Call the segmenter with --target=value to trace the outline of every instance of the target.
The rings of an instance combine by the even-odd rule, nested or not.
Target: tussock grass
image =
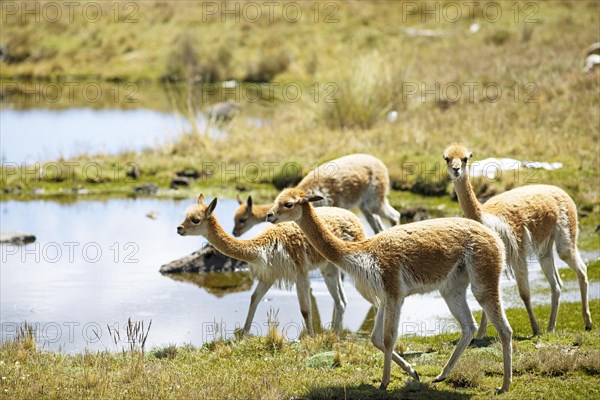
[[[84,398],[200,398],[207,399],[240,398],[283,399],[296,398],[329,399],[359,398],[364,399],[395,399],[399,397],[415,399],[489,399],[501,379],[501,360],[498,343],[494,340],[484,347],[468,348],[447,381],[435,385],[430,382],[440,371],[451,351],[459,334],[447,334],[431,337],[411,337],[406,340],[413,349],[436,351],[409,359],[421,376],[421,382],[413,382],[395,365],[392,370],[392,382],[386,393],[377,390],[383,363],[382,354],[364,337],[348,333],[339,338],[327,332],[292,343],[283,343],[276,352],[268,337],[254,337],[231,341],[219,340],[201,347],[169,345],[144,354],[139,351],[88,353],[73,355],[45,352],[26,344],[31,336],[25,328],[24,335],[0,345],[0,393],[12,399],[47,398],[79,399]],[[594,398],[600,395],[597,383],[600,369],[600,336],[597,330],[586,332],[579,326],[533,339],[514,337],[514,376],[512,390],[501,397],[508,399],[536,399],[542,397]],[[569,327],[579,320],[579,303],[562,303],[558,324]],[[526,313],[523,309],[511,310],[509,321],[518,330],[529,328]],[[326,355],[327,368],[311,367],[304,362],[317,354]],[[600,310],[600,301],[594,299],[591,303],[592,314],[597,315]],[[535,308],[538,315],[548,314],[549,306]]]

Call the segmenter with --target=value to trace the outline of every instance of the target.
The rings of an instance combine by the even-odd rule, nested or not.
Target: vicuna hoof
[[[380,387],[379,385],[379,390],[385,391],[386,390],[388,385],[383,383],[381,383]]]
[[[445,380],[447,378],[445,377],[437,376],[439,377],[434,378],[432,382],[435,383],[441,382]]]
[[[498,395],[508,391],[508,389],[505,389],[501,387],[502,388],[496,388],[496,394]]]
[[[420,378],[416,370],[413,369],[410,374],[411,377],[417,381],[420,381]]]

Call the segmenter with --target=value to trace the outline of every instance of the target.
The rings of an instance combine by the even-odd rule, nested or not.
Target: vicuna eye
[[[289,203],[285,203],[284,206],[287,208],[291,208],[293,207],[293,203],[287,202]]]
[[[196,217],[192,218],[192,223],[195,224],[199,224],[200,222],[200,218]]]
[[[240,218],[239,221],[239,223],[243,223],[242,224],[247,222],[247,218]]]
[[[462,161],[463,163],[467,163],[468,159],[467,157],[463,158]]]

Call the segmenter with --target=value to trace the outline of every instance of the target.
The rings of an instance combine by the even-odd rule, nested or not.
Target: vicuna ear
[[[314,202],[323,200],[325,199],[321,196],[317,195],[309,195],[305,198],[309,201],[307,202]]]
[[[216,207],[217,203],[217,198],[215,197],[208,206],[208,207],[206,211],[206,216],[209,217],[212,213]]]
[[[449,161],[449,156],[448,158],[447,154],[444,153],[443,156],[443,158],[446,162]]]
[[[252,198],[250,195],[247,200],[247,207],[248,213],[251,213],[252,211],[252,204],[253,206]]]
[[[203,194],[200,194],[198,198],[198,204],[203,204],[205,203]]]
[[[473,153],[471,151],[468,156],[469,159],[473,157]]]
[[[239,193],[237,194],[236,195],[236,200],[238,201],[239,205],[242,205],[244,202],[242,198]]]

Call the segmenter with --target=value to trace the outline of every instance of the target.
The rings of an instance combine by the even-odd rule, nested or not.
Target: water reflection
[[[24,111],[0,109],[0,129],[2,136],[2,146],[1,163],[28,163],[53,160],[60,158],[71,158],[84,154],[116,153],[126,151],[137,151],[154,146],[158,146],[172,141],[182,132],[189,132],[191,126],[189,121],[172,113],[144,109],[128,110],[96,110],[85,108],[73,108],[62,110],[51,110],[35,109]],[[200,113],[197,117],[197,125],[202,132],[208,129],[209,135],[216,136],[220,135],[220,130],[214,127],[208,128],[206,119]]]
[[[206,273],[181,273],[164,275],[176,281],[189,283],[203,289],[208,293],[218,297],[222,297],[227,294],[248,291],[252,289],[253,281],[249,272],[210,272]]]
[[[171,142],[184,132],[192,132],[214,138],[223,136],[226,128],[220,121],[228,119],[217,116],[211,120],[210,110],[221,109],[223,104],[232,104],[246,125],[260,127],[269,121],[275,98],[265,98],[259,85],[240,85],[233,88],[224,88],[217,84],[193,85],[147,85],[136,83],[64,82],[40,82],[0,81],[0,132],[2,139],[1,163],[29,163],[75,157],[82,154],[117,153],[125,151],[137,151]]]

